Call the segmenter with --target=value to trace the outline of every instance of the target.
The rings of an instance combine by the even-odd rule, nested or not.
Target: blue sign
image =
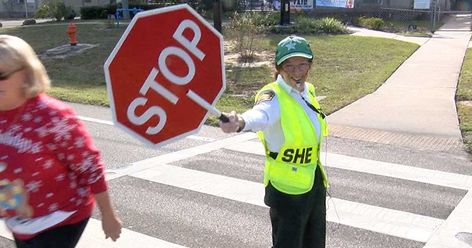
[[[354,6],[354,0],[316,0],[316,6],[319,7],[330,7],[347,8],[353,8]]]
[[[428,0],[415,0],[414,3],[414,9],[430,9],[430,2],[432,1]]]

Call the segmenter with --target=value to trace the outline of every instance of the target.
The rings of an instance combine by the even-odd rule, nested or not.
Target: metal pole
[[[129,6],[129,1],[127,0],[122,0],[122,8],[124,9],[122,13],[124,15],[122,15],[124,20],[128,20],[130,19]]]
[[[28,16],[27,1],[28,0],[24,0],[25,10],[25,17],[27,20]]]
[[[431,0],[430,5],[431,24],[430,22],[431,29],[431,33],[434,34],[435,30],[435,0]]]
[[[281,4],[280,9],[281,7],[280,25],[285,25],[285,24],[289,25],[290,23],[290,0],[281,0]]]
[[[214,0],[213,3],[213,16],[214,28],[220,32],[221,34],[222,32],[222,5],[221,0]]]
[[[280,9],[280,23],[278,24],[283,25],[284,25],[285,13],[285,2],[288,0],[281,0]]]
[[[286,16],[285,23],[288,25],[290,25],[290,0],[287,0],[286,3]]]
[[[439,14],[438,1],[436,0],[434,0],[434,27],[433,25],[434,31],[436,31],[437,23],[439,19]]]

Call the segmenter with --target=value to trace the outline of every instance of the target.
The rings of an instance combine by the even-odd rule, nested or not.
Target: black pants
[[[78,242],[88,222],[89,218],[74,224],[62,226],[48,230],[44,232],[39,234],[33,238],[28,240],[19,240],[15,238],[15,243],[18,248],[74,248]]]
[[[270,184],[266,188],[266,204],[270,206],[270,215],[272,226],[272,230],[273,248],[325,248],[326,230],[326,190],[322,182],[321,172],[318,168],[316,174],[315,184],[310,192],[300,195],[288,195],[278,191]]]

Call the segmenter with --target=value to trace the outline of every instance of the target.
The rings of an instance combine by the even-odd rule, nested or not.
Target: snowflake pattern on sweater
[[[0,180],[6,180],[11,182],[18,179],[22,181],[27,195],[27,203],[32,209],[32,218],[50,215],[56,211],[76,211],[74,215],[60,224],[73,223],[90,216],[93,208],[93,195],[108,190],[104,176],[104,167],[98,150],[93,144],[91,137],[70,107],[55,99],[45,95],[40,95],[29,100],[21,107],[7,111],[0,111],[0,163],[7,166],[0,173]],[[17,215],[15,210],[0,211],[0,217],[11,217]]]

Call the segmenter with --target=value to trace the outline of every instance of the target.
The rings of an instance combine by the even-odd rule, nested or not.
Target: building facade
[[[23,18],[27,17],[28,18],[32,18],[35,16],[37,9],[41,6],[42,0],[0,0],[0,18],[19,18],[19,17]]]

